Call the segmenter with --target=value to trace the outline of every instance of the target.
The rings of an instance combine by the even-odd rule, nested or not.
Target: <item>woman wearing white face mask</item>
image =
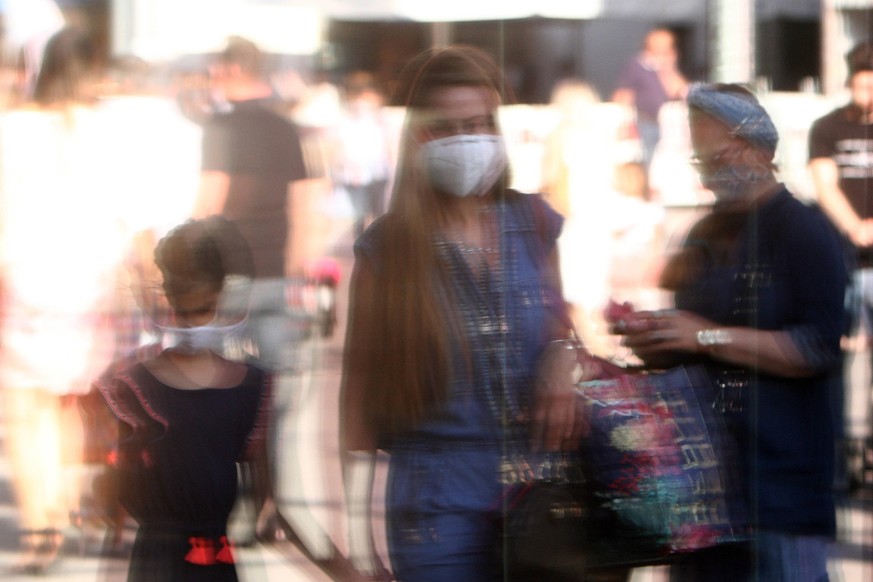
[[[392,572],[399,580],[493,580],[499,577],[494,518],[500,517],[500,499],[506,485],[519,481],[524,463],[533,463],[537,451],[552,451],[575,445],[581,429],[574,405],[572,375],[576,360],[561,293],[555,244],[563,219],[540,198],[507,189],[507,156],[497,123],[498,106],[507,98],[501,73],[489,55],[469,47],[448,47],[425,52],[404,69],[399,95],[408,112],[390,210],[358,239],[344,364],[341,421],[351,519],[350,546],[354,565],[378,577],[390,576],[373,552],[368,514],[373,452],[380,448],[391,455],[387,503],[387,530]]]

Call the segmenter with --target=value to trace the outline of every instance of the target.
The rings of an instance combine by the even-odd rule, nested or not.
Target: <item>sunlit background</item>
[[[211,58],[232,34],[247,37],[269,54],[270,80],[291,118],[301,127],[310,172],[320,180],[320,188],[311,195],[306,254],[312,261],[331,256],[341,263],[343,283],[350,272],[352,208],[344,192],[333,182],[325,137],[341,115],[341,82],[352,72],[367,71],[390,93],[402,63],[425,47],[459,42],[479,46],[497,56],[518,102],[501,107],[500,120],[509,148],[514,186],[529,193],[544,189],[543,164],[548,137],[566,121],[552,94],[559,81],[573,78],[587,83],[596,94],[586,110],[584,124],[598,139],[597,157],[603,190],[612,190],[615,167],[639,161],[641,153],[632,110],[609,101],[623,64],[639,52],[645,32],[655,26],[668,27],[676,36],[680,68],[690,81],[736,81],[752,85],[777,124],[781,138],[776,160],[783,180],[799,198],[813,202],[813,190],[807,171],[807,135],[811,122],[846,100],[844,55],[857,41],[870,40],[873,24],[873,0],[69,0],[0,0],[3,70],[0,79],[0,104],[9,111],[19,106],[46,39],[68,22],[88,29],[96,40],[103,77],[98,81],[102,124],[114,131],[118,141],[81,150],[81,163],[98,167],[91,210],[113,223],[111,244],[78,241],[94,261],[120,261],[134,235],[146,229],[163,232],[190,216],[200,172],[200,131],[195,112],[182,110],[181,102],[194,107],[210,96],[205,76]],[[659,236],[647,259],[667,252],[711,198],[691,172],[684,104],[674,101],[661,110],[662,138],[651,165],[646,201],[657,208]],[[338,333],[312,349],[322,367],[311,373],[320,395],[298,394],[300,409],[310,414],[297,428],[309,462],[329,467],[311,471],[305,491],[317,517],[341,540],[343,527],[334,513],[341,497],[336,466],[326,458],[336,455],[334,401],[325,397],[337,384],[337,359],[329,350],[340,350],[342,321]],[[98,561],[85,545],[99,537],[97,524],[55,574],[62,580],[94,580]],[[16,515],[8,485],[0,484],[0,570],[13,559],[16,545]],[[607,294],[659,308],[663,301],[651,278],[632,277],[634,288],[627,288],[627,278],[612,277]],[[11,181],[20,169],[8,164],[39,164],[22,153],[39,150],[38,136],[17,135],[15,143],[3,142],[4,180]],[[263,579],[319,579],[297,563],[283,564],[275,558],[262,560]],[[845,580],[861,580],[872,573],[856,555],[844,562]],[[384,112],[390,132],[399,135],[404,110],[389,101]],[[621,269],[643,269],[641,256],[624,256]],[[594,197],[591,204],[608,214],[609,197]],[[46,248],[34,250],[33,261],[51,262]],[[67,265],[58,277],[76,277],[76,265]],[[46,354],[64,353],[64,346],[45,346]],[[575,257],[581,265],[590,249],[579,249]],[[606,342],[602,348],[609,357],[618,346]],[[657,572],[639,573],[639,580],[657,577]],[[872,544],[869,521],[863,543]],[[345,296],[340,294],[339,314],[343,318]],[[0,481],[7,470],[0,455]]]

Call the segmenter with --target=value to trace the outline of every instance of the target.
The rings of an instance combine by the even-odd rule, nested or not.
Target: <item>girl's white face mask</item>
[[[163,344],[165,348],[171,348],[187,354],[192,354],[208,350],[220,354],[224,352],[226,342],[240,341],[244,338],[248,322],[247,317],[235,323],[226,325],[218,325],[215,318],[209,323],[201,326],[187,327],[178,327],[155,324],[157,328],[163,333]]]
[[[219,294],[215,311],[210,321],[204,325],[192,326],[180,325],[173,311],[169,306],[166,298],[162,298],[161,306],[152,313],[152,324],[161,334],[161,340],[163,348],[171,348],[184,353],[191,354],[207,350],[223,355],[226,347],[243,344],[247,338],[248,319],[247,314],[251,280],[246,277],[233,275],[225,278],[224,284]]]
[[[433,187],[438,191],[460,197],[475,195],[483,195],[488,192],[504,172],[508,163],[504,141],[501,136],[489,134],[457,135],[434,140],[423,144],[420,154],[420,162]]]

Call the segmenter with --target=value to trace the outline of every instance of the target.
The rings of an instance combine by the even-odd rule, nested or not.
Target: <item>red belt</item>
[[[219,541],[220,548],[216,549],[216,544],[214,539],[206,537],[190,537],[189,541],[191,548],[186,555],[185,560],[190,563],[198,565],[207,566],[215,565],[216,563],[227,564],[234,564],[235,561],[232,549],[232,543],[228,540],[227,536],[220,536]]]

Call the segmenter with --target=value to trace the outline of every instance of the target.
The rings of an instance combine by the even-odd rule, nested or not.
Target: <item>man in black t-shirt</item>
[[[860,337],[868,343],[873,333],[873,45],[860,44],[847,54],[851,102],[816,120],[811,129],[809,139],[809,165],[819,203],[855,250],[856,267],[850,297],[852,330],[861,332]],[[853,389],[847,395],[857,390],[861,406],[847,407],[854,412],[846,429],[847,436],[854,437],[850,442],[850,469],[858,475],[863,475],[864,447],[860,438],[870,436],[871,429],[869,416],[870,386],[850,386],[851,377],[847,377],[846,384]]]
[[[225,101],[204,124],[202,143],[201,186],[194,212],[195,217],[219,214],[233,221],[239,228],[252,250],[255,266],[255,280],[252,288],[249,318],[249,327],[261,361],[274,372],[293,368],[293,348],[302,333],[288,307],[286,292],[289,279],[300,276],[302,269],[300,230],[294,227],[306,218],[300,216],[298,200],[304,193],[308,179],[299,136],[295,125],[273,108],[277,100],[271,87],[262,77],[262,53],[251,41],[236,37],[231,39],[210,72],[213,85]]]
[[[688,82],[678,68],[678,55],[673,32],[664,28],[656,28],[647,33],[644,42],[643,50],[624,66],[617,82],[617,87],[612,96],[612,101],[635,108],[637,130],[640,136],[644,165],[648,171],[655,148],[660,138],[659,111],[666,102],[683,98],[687,92]]]
[[[864,44],[856,47],[848,55],[850,74],[848,83],[851,93],[851,102],[815,121],[810,132],[809,145],[810,168],[820,204],[837,226],[858,248],[861,268],[873,267],[873,46]]]
[[[286,429],[298,421],[291,406],[304,388],[306,366],[300,356],[306,353],[306,338],[311,322],[307,316],[289,309],[288,290],[302,278],[306,231],[302,228],[312,219],[306,214],[307,200],[317,181],[308,176],[297,128],[275,108],[280,102],[262,72],[263,55],[255,45],[246,39],[232,37],[210,72],[212,86],[220,100],[213,114],[203,123],[201,184],[194,212],[195,218],[218,213],[234,222],[251,247],[255,269],[255,277],[251,287],[247,327],[261,364],[273,373],[273,405],[269,447],[277,475],[289,476],[281,481],[284,498],[304,499],[301,465],[295,442],[289,440],[298,431]],[[295,522],[308,531],[318,531],[314,517],[299,507],[295,514]]]

